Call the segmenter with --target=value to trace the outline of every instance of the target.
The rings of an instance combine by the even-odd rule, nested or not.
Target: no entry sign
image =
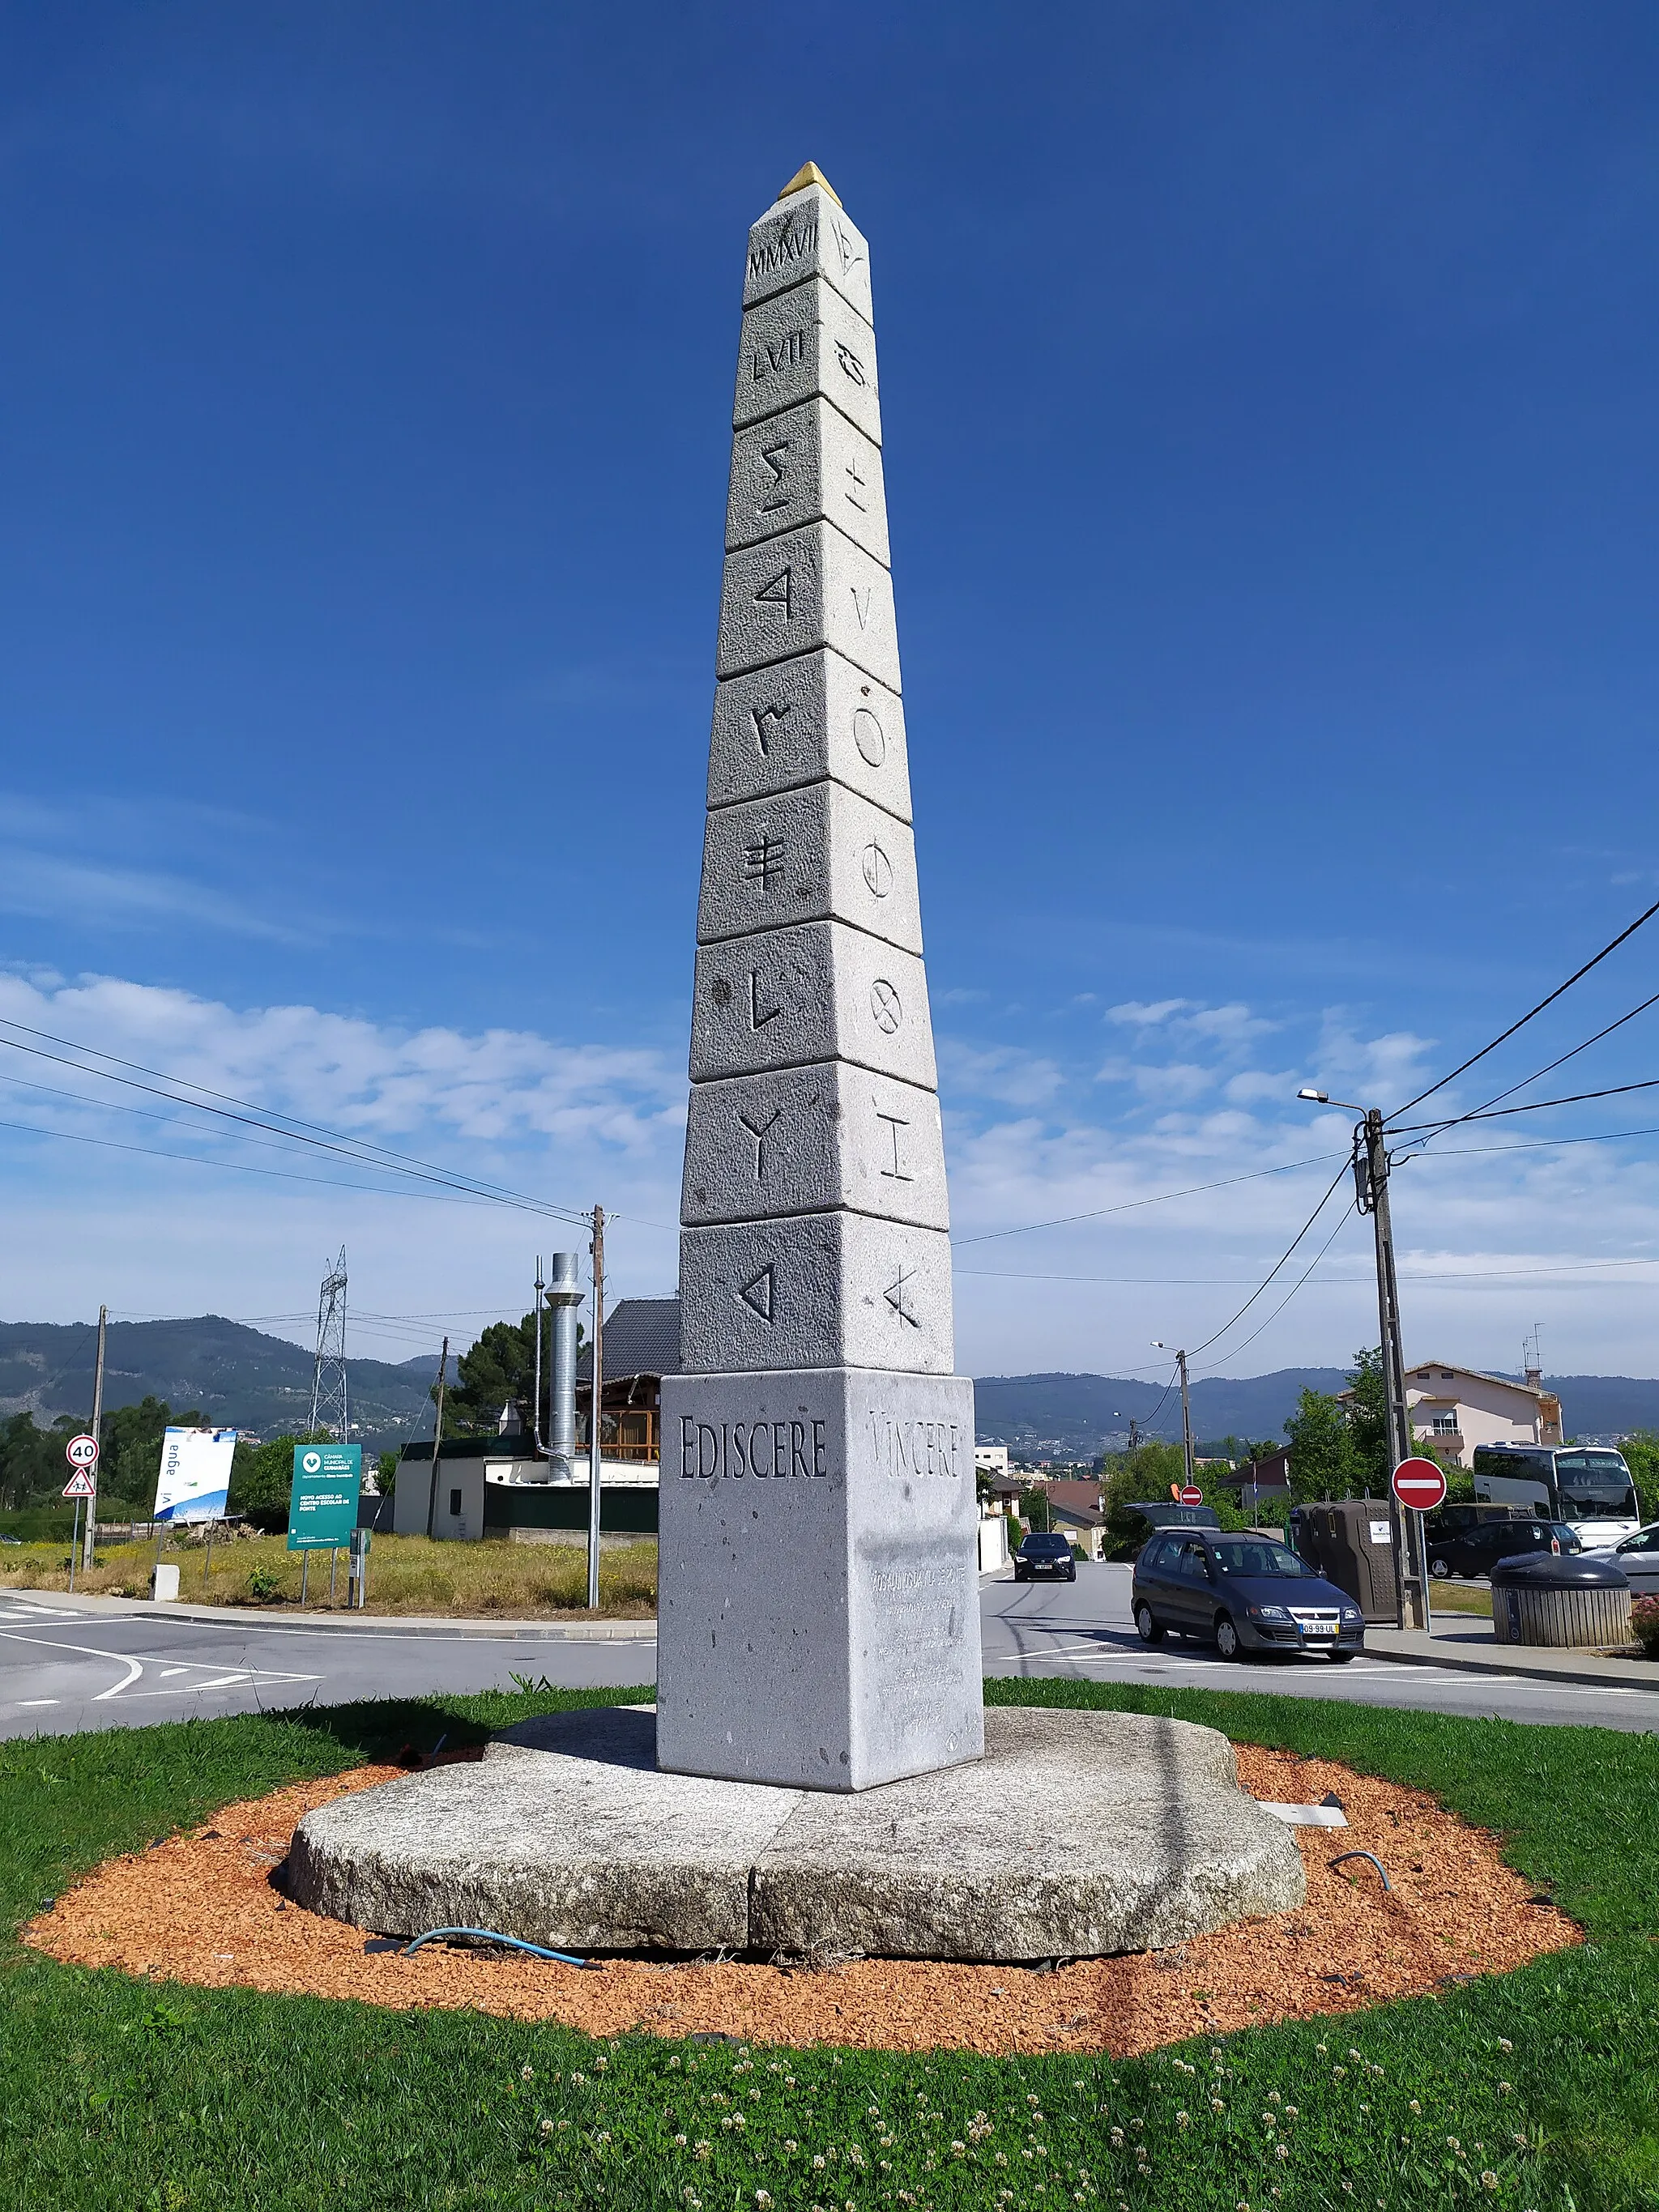
[[[1183,1506],[1194,1507],[1201,1504],[1203,1501],[1202,1489],[1194,1485],[1188,1484],[1181,1489],[1179,1501]]]
[[[1395,1470],[1390,1482],[1395,1495],[1401,1504],[1421,1513],[1438,1507],[1446,1497],[1447,1483],[1443,1472],[1434,1462],[1419,1456],[1405,1459]]]

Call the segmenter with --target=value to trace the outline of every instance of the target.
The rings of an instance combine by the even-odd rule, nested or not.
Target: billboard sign
[[[348,1544],[356,1526],[362,1470],[362,1445],[319,1443],[295,1446],[289,1516],[288,1548],[291,1551],[330,1548]]]
[[[208,1522],[222,1518],[226,1512],[232,1462],[238,1432],[234,1429],[214,1430],[167,1427],[164,1433],[154,1518],[157,1521],[173,1523]]]

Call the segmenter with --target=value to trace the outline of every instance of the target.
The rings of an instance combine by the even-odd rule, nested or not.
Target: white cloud
[[[1194,1003],[1183,998],[1172,998],[1155,1002],[1127,1001],[1114,1006],[1108,1010],[1106,1018],[1115,1023],[1144,1028],[1161,1024]]]
[[[1040,1105],[1054,1097],[1063,1082],[1062,1072],[1054,1060],[1005,1046],[976,1048],[958,1039],[941,1036],[938,1041],[941,1088],[947,1094],[956,1093],[1016,1107]]]

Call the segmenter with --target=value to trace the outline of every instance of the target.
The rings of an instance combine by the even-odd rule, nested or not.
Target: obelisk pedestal
[[[983,1751],[972,1382],[954,1375],[947,1196],[921,932],[888,532],[867,244],[811,164],[750,230],[738,374],[694,999],[681,1255],[682,1374],[662,1385],[658,1757],[664,1769],[729,1779],[848,1791],[977,1757]]]

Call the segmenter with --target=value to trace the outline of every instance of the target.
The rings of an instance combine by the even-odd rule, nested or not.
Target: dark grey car
[[[1252,1532],[1231,1534],[1217,1530],[1178,1530],[1156,1534],[1136,1560],[1132,1589],[1133,1613],[1143,1643],[1158,1644],[1168,1632],[1213,1642],[1224,1659],[1265,1650],[1320,1651],[1337,1661],[1347,1661],[1364,1648],[1364,1617],[1352,1599],[1311,1571],[1276,1537]]]

